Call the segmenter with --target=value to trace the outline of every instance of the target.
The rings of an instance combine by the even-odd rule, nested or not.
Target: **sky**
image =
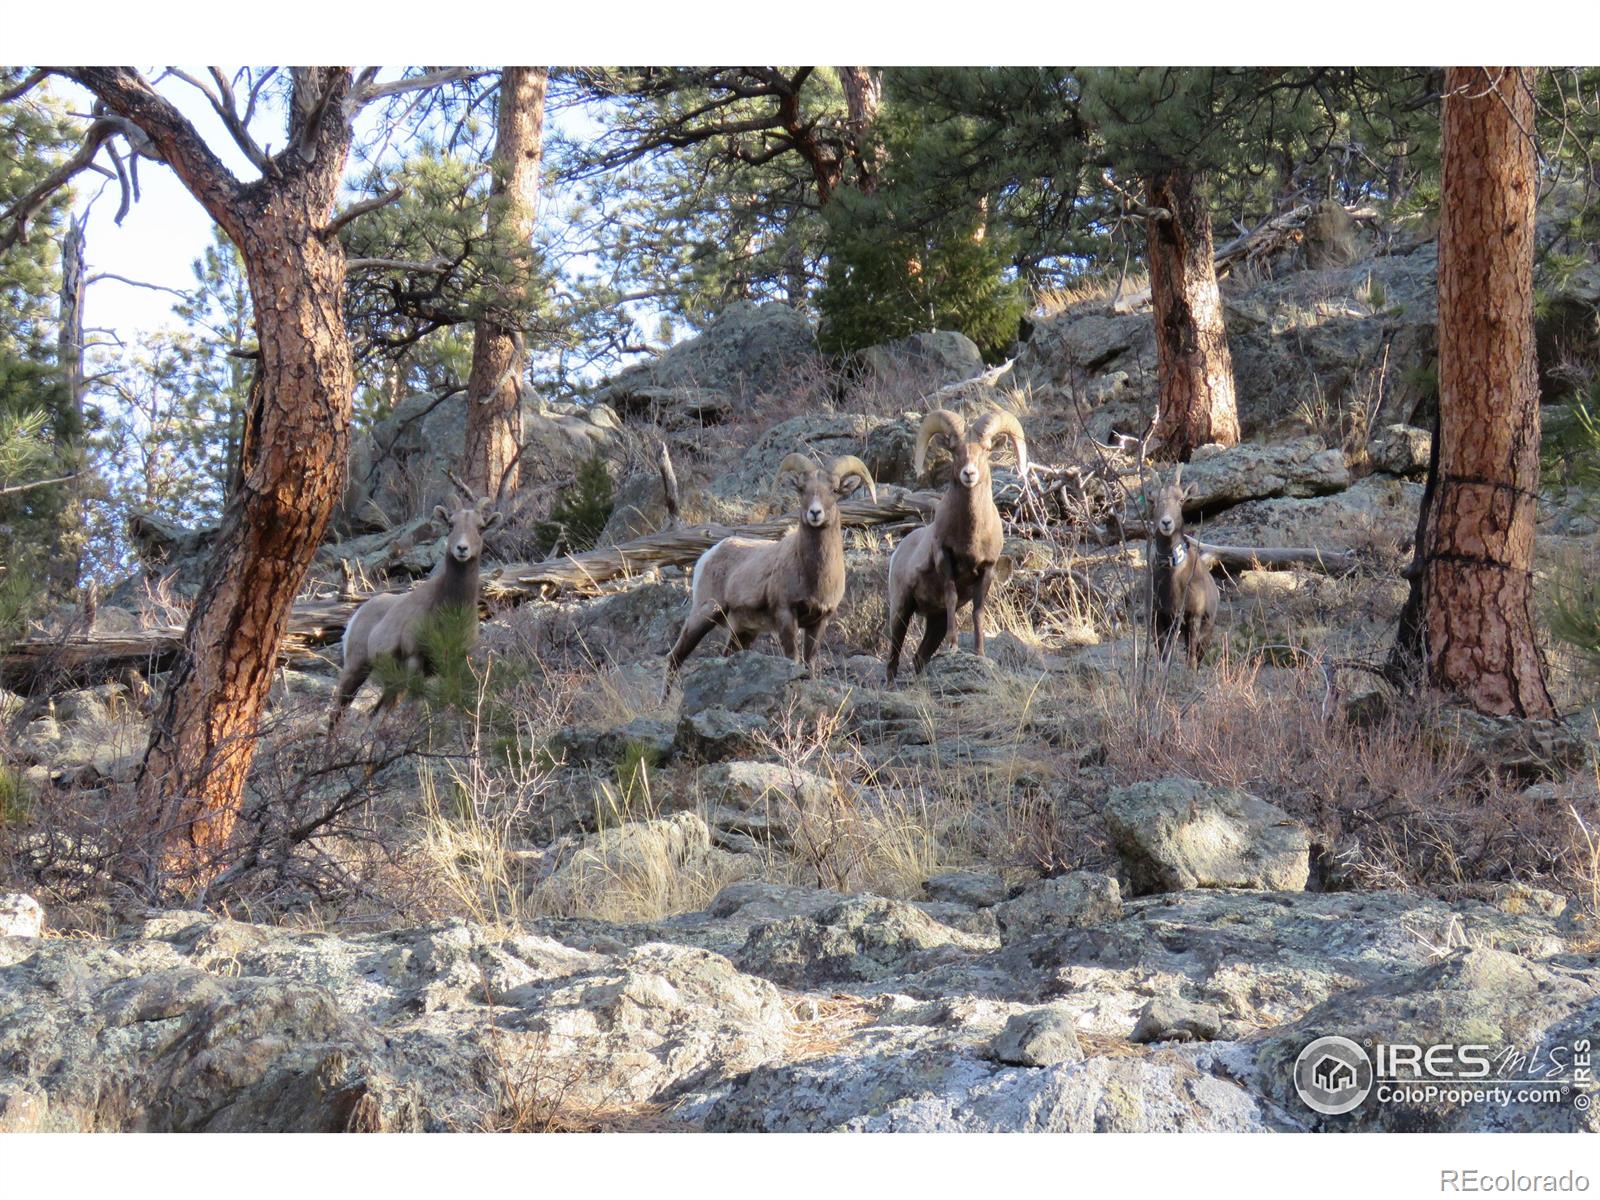
[[[143,160],[139,171],[140,196],[119,226],[114,220],[120,197],[116,184],[91,173],[79,176],[76,211],[89,213],[85,242],[88,273],[122,277],[99,279],[89,288],[85,303],[85,324],[89,329],[110,330],[126,344],[135,344],[140,333],[182,325],[171,309],[177,297],[156,288],[186,290],[195,284],[192,265],[213,238],[213,222],[167,166]],[[181,80],[171,78],[158,85],[238,178],[246,181],[260,177],[199,91]],[[270,146],[283,140],[284,117],[281,107],[264,103],[250,129],[259,144]],[[570,108],[550,113],[547,129],[572,136],[600,128],[585,112]],[[51,81],[76,112],[87,112],[90,95],[75,84],[59,79]],[[357,140],[379,127],[382,106],[374,104],[357,116]],[[541,210],[555,212],[563,197],[547,187],[541,191]],[[568,260],[568,269],[593,270],[598,264],[582,255]],[[653,329],[651,305],[635,305],[631,309]],[[189,75],[209,79],[206,68],[183,68]],[[399,69],[385,69],[379,79],[397,78]],[[153,287],[139,287],[123,281],[132,280]],[[230,75],[236,67],[221,68]]]
[[[120,197],[115,182],[100,190],[95,174],[79,177],[77,211],[90,213],[84,242],[88,274],[107,273],[148,284],[183,290],[194,286],[193,264],[213,238],[213,223],[204,209],[165,165],[144,161],[139,166],[140,197],[119,226],[114,220]],[[175,296],[107,278],[90,287],[85,304],[86,326],[112,330],[131,343],[134,332],[181,324],[171,311]],[[260,174],[233,142],[222,122],[196,88],[177,80],[166,80],[158,89],[190,120],[210,147],[243,182]],[[263,146],[282,141],[284,122],[281,108],[264,104],[250,130]],[[78,113],[88,110],[89,94],[75,84],[59,79],[52,81]],[[376,105],[358,117],[358,126],[376,119]],[[189,74],[207,79],[206,68],[187,68]]]

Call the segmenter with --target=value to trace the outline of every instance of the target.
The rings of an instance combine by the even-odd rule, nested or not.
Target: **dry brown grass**
[[[1055,287],[1035,289],[1030,312],[1038,319],[1053,319],[1081,306],[1110,305],[1120,297],[1129,297],[1149,289],[1149,280],[1147,272],[1134,270],[1121,279],[1120,293],[1118,289],[1119,277],[1117,272],[1110,272],[1082,279]]]
[[[1106,767],[1117,784],[1176,775],[1250,792],[1305,820],[1325,852],[1324,867],[1346,886],[1438,889],[1473,882],[1516,880],[1570,888],[1582,871],[1582,858],[1569,823],[1556,806],[1530,803],[1517,781],[1502,777],[1454,736],[1435,704],[1395,702],[1386,716],[1370,725],[1345,720],[1321,670],[1269,668],[1258,655],[1245,664],[1224,659],[1199,680],[1179,674],[1141,696],[1131,689],[1115,689],[1104,697],[1096,739],[1104,746]]]

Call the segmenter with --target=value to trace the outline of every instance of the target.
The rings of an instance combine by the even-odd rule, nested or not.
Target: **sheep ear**
[[[493,527],[501,521],[504,514],[497,509],[488,513],[484,518],[481,525],[481,529],[485,531]]]
[[[1001,555],[995,565],[993,576],[993,583],[1003,583],[1010,578],[1014,570],[1014,560],[1008,555]]]
[[[863,479],[859,474],[851,473],[841,478],[835,490],[837,495],[844,497],[852,494],[863,486]]]
[[[449,512],[443,505],[439,505],[434,508],[433,515],[434,519],[446,526],[451,525],[451,517]]]

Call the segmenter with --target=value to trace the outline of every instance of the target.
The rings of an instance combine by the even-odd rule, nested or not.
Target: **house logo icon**
[[[1352,1111],[1365,1100],[1373,1085],[1373,1067],[1366,1052],[1359,1044],[1340,1036],[1326,1036],[1314,1040],[1303,1049],[1296,1060],[1293,1073],[1296,1090],[1303,1102],[1314,1111],[1326,1115],[1341,1115]]]

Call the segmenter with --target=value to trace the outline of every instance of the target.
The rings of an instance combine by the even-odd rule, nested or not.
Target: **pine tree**
[[[1442,122],[1443,166],[1439,280],[1439,416],[1417,538],[1410,596],[1402,614],[1392,666],[1490,713],[1546,718],[1554,713],[1532,618],[1532,556],[1539,478],[1540,417],[1533,325],[1533,265],[1537,182],[1532,81],[1526,68],[1456,68],[1447,70]]]
[[[14,622],[41,606],[48,584],[64,595],[77,583],[58,572],[62,556],[42,554],[41,548],[70,546],[75,530],[76,480],[36,487],[42,480],[64,477],[76,471],[83,426],[59,363],[55,316],[61,286],[60,244],[69,227],[71,195],[62,191],[48,197],[30,216],[27,240],[0,251],[0,564]],[[4,212],[41,185],[64,161],[72,141],[63,105],[52,95],[38,92],[0,105],[0,212]],[[0,92],[17,83],[23,71],[0,67]]]

